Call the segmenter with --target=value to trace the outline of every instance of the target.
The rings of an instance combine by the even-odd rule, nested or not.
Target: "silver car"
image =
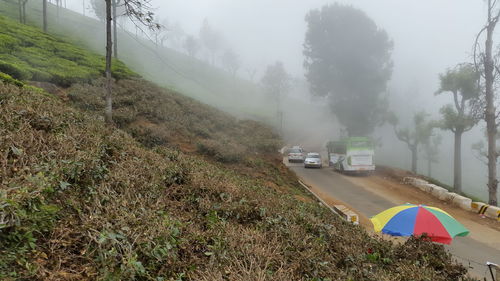
[[[322,168],[322,162],[321,157],[319,153],[308,153],[305,159],[304,160],[304,167],[307,168]]]
[[[303,149],[297,146],[295,146],[288,150],[288,161],[291,162],[303,162],[304,160],[304,154]]]

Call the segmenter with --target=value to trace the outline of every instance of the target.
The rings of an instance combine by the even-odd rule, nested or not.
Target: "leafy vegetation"
[[[50,82],[65,87],[77,82],[88,82],[103,75],[105,62],[102,57],[49,35],[41,32],[35,28],[19,24],[8,18],[0,16],[0,24],[2,27],[0,30],[0,71],[10,75],[14,79],[25,81],[29,80]],[[137,76],[122,63],[117,60],[114,64],[113,74],[115,78],[120,79]]]
[[[277,151],[281,144],[276,134],[269,128],[254,121],[237,119],[192,99],[142,80],[120,80],[112,86],[115,97],[114,110],[114,119],[117,125],[128,132],[147,147],[152,147],[164,145],[182,150],[187,153],[198,152],[226,163],[245,162],[245,159],[255,157],[255,155]],[[105,93],[104,80],[95,80],[92,85],[86,84],[76,84],[68,90],[70,100],[78,107],[85,110],[93,111],[97,114],[102,115],[104,108],[104,102],[102,98]]]

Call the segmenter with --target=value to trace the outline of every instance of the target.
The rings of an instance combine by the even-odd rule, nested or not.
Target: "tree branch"
[[[480,66],[481,64],[477,61],[478,57],[478,56],[482,56],[478,53],[478,49],[480,48],[479,39],[483,33],[487,30],[489,23],[486,25],[480,30],[475,39],[474,44],[473,52],[474,66],[475,67],[477,72],[480,73],[483,78],[485,77],[483,73],[480,70]]]

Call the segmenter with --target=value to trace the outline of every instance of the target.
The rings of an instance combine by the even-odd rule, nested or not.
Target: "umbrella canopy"
[[[444,211],[438,208],[421,205],[405,204],[406,205],[397,206],[384,211],[370,219],[374,226],[375,232],[382,232],[394,236],[419,236],[426,233],[432,241],[447,244],[451,244],[452,240],[455,236],[467,236],[469,232],[462,224],[457,221],[450,215]]]

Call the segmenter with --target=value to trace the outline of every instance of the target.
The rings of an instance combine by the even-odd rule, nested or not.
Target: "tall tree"
[[[106,21],[106,67],[105,71],[106,81],[105,116],[105,121],[108,125],[113,123],[112,116],[112,75],[111,71],[112,65],[112,43],[111,28],[112,16],[111,12],[112,0],[105,0],[106,10],[105,9]]]
[[[212,28],[207,19],[206,18],[203,22],[202,26],[199,33],[200,36],[199,36],[203,44],[210,53],[211,57],[211,64],[215,64],[215,58],[221,46],[221,37],[219,33]]]
[[[255,81],[254,80],[254,78],[258,71],[256,68],[252,67],[248,67],[245,69],[248,75],[251,82]]]
[[[497,195],[498,182],[497,175],[497,160],[499,155],[497,151],[496,143],[496,139],[498,127],[497,116],[497,110],[495,104],[496,99],[495,86],[495,81],[499,73],[498,64],[493,55],[493,38],[495,29],[500,17],[500,4],[495,0],[487,0],[487,17],[485,25],[478,34],[475,41],[474,50],[474,58],[475,66],[481,74],[481,79],[484,84],[484,99],[485,105],[483,109],[483,117],[486,122],[487,132],[487,136],[488,180],[489,205],[497,206],[498,202]],[[485,34],[484,49],[481,48],[480,40]]]
[[[103,22],[106,21],[106,12],[107,10],[106,3],[107,5],[106,0],[105,1],[101,0],[91,0],[91,4],[92,10],[93,10],[95,15],[99,20]]]
[[[198,41],[195,37],[190,35],[185,40],[183,46],[189,56],[194,57],[196,57],[196,55],[200,48],[200,45]]]
[[[42,6],[43,6],[42,10],[43,24],[43,31],[46,32],[47,32],[48,25],[47,22],[47,0],[43,0]]]
[[[234,76],[235,76],[237,72],[241,66],[241,64],[240,60],[238,56],[235,52],[230,49],[227,49],[221,57],[221,62],[223,67]]]
[[[328,4],[319,9],[310,11],[306,17],[308,27],[304,47],[306,75],[313,94],[327,97],[333,111],[342,125],[346,127],[349,136],[361,136],[370,134],[384,119],[386,109],[386,104],[380,96],[386,89],[387,81],[391,78],[392,68],[391,54],[393,45],[386,32],[378,27],[365,13],[352,7],[339,4]]]
[[[389,120],[389,121],[394,127],[395,134],[399,140],[406,143],[408,147],[411,152],[411,170],[413,173],[417,173],[418,156],[418,152],[420,145],[427,143],[432,135],[433,130],[435,126],[434,121],[427,121],[428,114],[423,111],[420,111],[415,114],[413,118],[413,128],[398,128],[398,120],[393,114]]]
[[[121,0],[112,0],[112,9],[113,17],[112,15],[113,29],[113,42],[114,50],[113,48],[114,56],[117,60],[118,56],[118,47],[117,28],[117,21],[118,17],[117,10],[117,6],[120,5]]]
[[[106,85],[105,110],[105,120],[107,124],[113,124],[112,113],[112,75],[111,71],[112,67],[112,48],[113,43],[112,38],[112,0],[105,0],[106,31],[106,69],[105,67]],[[126,14],[136,26],[139,25],[143,25],[151,29],[158,29],[160,25],[154,22],[154,15],[151,9],[150,0],[123,0],[123,4]]]
[[[20,23],[26,24],[26,5],[28,1],[29,0],[18,0],[19,8],[19,15]]]
[[[173,24],[169,25],[168,31],[168,39],[171,48],[178,50],[182,49],[184,46],[186,34],[183,28],[178,21]]]
[[[424,156],[427,161],[428,169],[427,175],[428,177],[432,177],[432,164],[440,162],[439,161],[439,155],[440,147],[442,140],[442,136],[440,135],[436,135],[431,137],[428,141],[424,143]]]
[[[279,125],[280,131],[282,134],[283,126],[283,115],[281,107],[281,101],[283,96],[289,92],[290,86],[290,77],[286,71],[284,67],[282,62],[278,61],[273,65],[269,65],[261,81],[264,91],[275,99],[277,108],[277,114]]]
[[[56,16],[58,21],[60,18],[60,7],[62,3],[61,1],[63,0],[56,0],[56,5],[57,11]]]
[[[440,126],[443,129],[452,131],[454,135],[454,191],[458,193],[462,191],[462,170],[461,149],[462,137],[463,133],[468,131],[473,128],[475,124],[479,121],[474,111],[480,93],[479,86],[479,74],[473,65],[469,64],[460,64],[452,70],[448,70],[445,74],[440,74],[440,88],[436,93],[436,95],[443,93],[451,93],[453,96],[454,105],[447,105],[441,108],[440,112],[442,116],[442,120]]]

